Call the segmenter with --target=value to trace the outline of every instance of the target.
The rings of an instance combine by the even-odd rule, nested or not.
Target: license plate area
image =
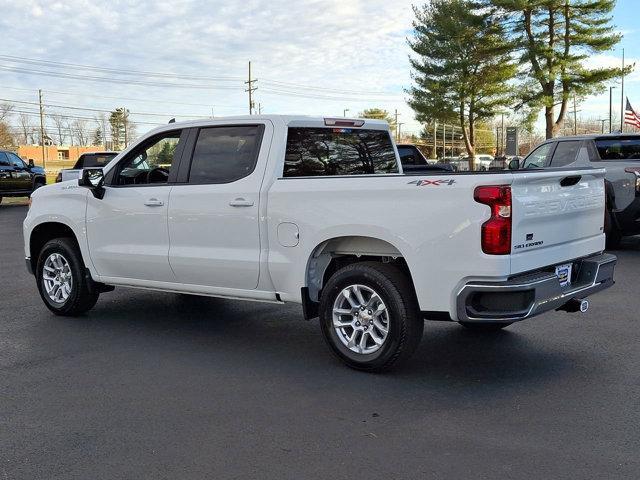
[[[556,278],[557,277],[561,287],[566,287],[571,285],[572,271],[572,263],[567,264],[557,265],[555,269]]]

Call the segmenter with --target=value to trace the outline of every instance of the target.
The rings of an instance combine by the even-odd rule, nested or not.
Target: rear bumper
[[[573,271],[571,284],[565,287],[561,287],[553,266],[535,272],[517,276],[502,282],[470,282],[461,289],[457,297],[457,316],[459,321],[496,322],[508,323],[523,320],[563,306],[574,299],[583,299],[614,284],[613,276],[617,258],[610,254],[600,254],[572,261]]]

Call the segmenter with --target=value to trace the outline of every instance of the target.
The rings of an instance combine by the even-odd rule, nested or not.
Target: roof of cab
[[[182,128],[199,127],[209,125],[215,125],[221,123],[227,123],[235,121],[270,121],[274,123],[282,123],[287,126],[331,127],[325,124],[326,119],[336,120],[348,122],[351,121],[362,121],[365,123],[360,127],[355,126],[352,128],[375,129],[389,129],[388,124],[385,120],[354,118],[345,118],[337,116],[328,116],[324,117],[316,116],[292,115],[280,115],[270,114],[268,115],[248,115],[217,117],[175,122],[170,123],[156,128],[152,131]]]

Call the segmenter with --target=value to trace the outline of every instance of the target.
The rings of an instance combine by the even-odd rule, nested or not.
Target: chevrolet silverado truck
[[[361,370],[381,371],[409,358],[421,340],[424,319],[453,321],[472,329],[492,331],[551,310],[579,311],[588,308],[586,297],[612,285],[616,256],[603,253],[605,238],[603,231],[605,197],[603,169],[586,168],[456,173],[448,171],[405,173],[385,121],[268,115],[175,123],[152,130],[102,168],[84,170],[80,179],[46,186],[35,192],[24,226],[24,246],[27,269],[33,273],[44,305],[57,315],[79,315],[93,308],[100,294],[118,286],[160,291],[279,303],[299,303],[306,319],[319,318],[322,334],[332,352],[348,365]]]

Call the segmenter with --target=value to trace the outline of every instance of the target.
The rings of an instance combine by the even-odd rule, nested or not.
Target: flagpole
[[[621,127],[620,131],[624,134],[624,120],[625,104],[624,99],[625,101],[624,86],[624,79],[625,57],[625,51],[623,47],[622,52],[622,68],[621,75],[622,73],[621,92],[621,124],[620,122]]]

